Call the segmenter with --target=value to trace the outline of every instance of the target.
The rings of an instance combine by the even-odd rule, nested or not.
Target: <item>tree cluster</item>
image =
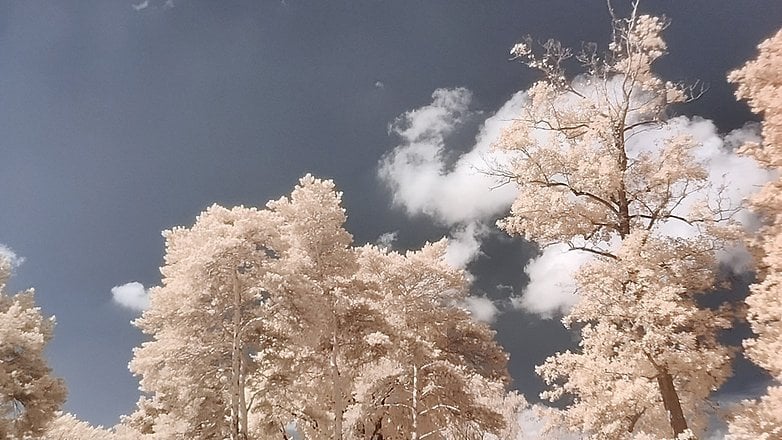
[[[503,438],[513,438],[515,412],[523,400],[507,391],[507,358],[487,326],[472,320],[460,304],[466,294],[465,274],[444,264],[445,241],[403,255],[373,246],[353,247],[351,235],[343,228],[346,217],[333,183],[305,176],[289,198],[270,202],[265,209],[209,207],[191,228],[177,228],[166,232],[166,251],[162,285],[150,291],[151,304],[135,324],[153,339],[135,350],[130,369],[141,378],[143,396],[136,412],[123,421],[143,438],[225,438],[235,440],[254,438],[292,438],[293,433],[311,439],[453,438],[456,433],[490,433]]]
[[[474,320],[463,306],[469,287],[464,272],[445,264],[446,240],[403,253],[372,245],[356,246],[345,227],[346,214],[333,182],[306,175],[290,194],[261,208],[210,206],[191,227],[177,227],[165,232],[166,248],[161,285],[150,290],[150,307],[133,323],[150,338],[135,350],[129,369],[140,378],[141,397],[136,410],[110,431],[58,412],[65,398],[65,387],[47,368],[42,351],[52,335],[53,320],[44,318],[34,303],[32,290],[9,296],[5,289],[13,264],[0,255],[0,438],[153,440],[158,439],[508,439],[523,438],[516,418],[527,402],[508,388],[507,358],[488,326]],[[671,124],[671,107],[697,97],[694,88],[662,80],[652,66],[668,49],[661,35],[668,23],[662,18],[639,14],[634,1],[629,18],[617,18],[609,5],[613,33],[606,54],[589,45],[577,55],[551,39],[536,50],[530,38],[514,46],[510,55],[543,74],[527,93],[524,108],[494,145],[510,160],[493,171],[519,188],[509,214],[498,223],[507,233],[590,256],[574,276],[578,301],[562,320],[581,336],[577,349],[554,354],[535,370],[549,387],[541,396],[561,406],[548,416],[547,432],[566,431],[593,440],[693,439],[705,433],[711,395],[729,377],[734,350],[720,343],[719,333],[734,326],[727,310],[703,307],[701,299],[714,290],[719,278],[719,257],[744,239],[756,259],[757,279],[746,302],[747,318],[756,336],[744,342],[747,357],[770,373],[773,380],[760,399],[743,401],[730,411],[728,439],[782,439],[782,178],[782,31],[761,44],[759,56],[728,77],[738,85],[737,96],[763,117],[762,142],[744,145],[741,152],[777,174],[748,203],[761,225],[746,237],[734,217],[744,202],[726,198],[725,187],[714,183],[698,154],[699,144]],[[573,57],[582,68],[577,76],[567,75]]]

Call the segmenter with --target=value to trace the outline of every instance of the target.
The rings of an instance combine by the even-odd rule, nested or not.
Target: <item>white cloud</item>
[[[493,323],[498,312],[498,309],[492,300],[485,297],[470,296],[465,299],[465,306],[470,311],[471,315],[475,320],[487,323]]]
[[[545,425],[552,420],[556,420],[558,410],[544,405],[537,404],[529,407],[519,412],[517,420],[521,430],[517,440],[540,440],[544,439],[575,440],[582,437],[562,430],[554,430],[544,434]]]
[[[149,307],[149,293],[140,282],[131,282],[129,283],[113,287],[111,291],[113,301],[123,307],[136,311],[143,311]]]
[[[692,150],[696,160],[700,162],[707,171],[709,187],[694,193],[680,204],[680,212],[686,211],[700,200],[707,198],[712,201],[722,199],[723,208],[737,211],[733,217],[737,221],[748,231],[754,231],[758,226],[758,218],[744,206],[746,200],[764,184],[776,177],[773,172],[759,166],[753,159],[736,154],[737,149],[746,142],[756,142],[760,140],[759,127],[755,124],[748,124],[722,137],[712,121],[695,116],[691,118],[681,116],[672,119],[660,129],[649,130],[636,136],[630,146],[636,154],[645,151],[651,151],[665,139],[680,135],[689,135],[699,145]],[[751,264],[751,257],[743,245],[737,245],[718,252],[717,259],[737,273],[742,273],[748,270]],[[670,236],[686,238],[700,233],[697,228],[676,220],[671,220],[662,225],[661,232]]]
[[[529,312],[538,314],[545,318],[552,318],[557,313],[566,313],[577,303],[579,298],[576,292],[576,286],[573,278],[576,271],[585,263],[595,258],[590,254],[582,251],[570,251],[567,244],[557,244],[545,248],[540,256],[530,261],[524,269],[530,280],[521,297],[513,298],[512,303],[514,307],[523,309]]]
[[[132,4],[131,7],[136,11],[140,11],[145,9],[149,7],[149,0],[144,0],[144,1],[138,4]]]
[[[382,81],[378,80],[374,83],[374,87],[377,89],[384,89],[385,87],[385,85]]]
[[[25,258],[19,256],[9,247],[0,243],[0,258],[7,259],[10,263],[12,267],[17,267],[24,263]]]
[[[398,237],[398,231],[391,232],[387,232],[382,234],[376,239],[375,244],[381,248],[388,249],[392,249],[393,245],[396,241]]]
[[[394,204],[402,207],[411,215],[428,215],[439,223],[450,226],[488,219],[504,212],[510,206],[516,191],[512,184],[496,188],[498,179],[485,173],[490,163],[502,160],[498,153],[490,151],[490,147],[510,120],[520,111],[523,95],[517,93],[493,116],[485,121],[471,150],[459,157],[452,167],[448,167],[447,159],[449,155],[444,139],[463,124],[471,114],[469,108],[471,93],[463,88],[450,89],[437,89],[432,96],[432,104],[404,113],[391,125],[389,131],[399,136],[403,142],[381,161],[379,172],[380,179],[393,191]]]
[[[381,180],[392,190],[394,203],[403,208],[410,216],[425,215],[440,224],[451,227],[451,241],[446,258],[450,264],[462,268],[479,255],[482,238],[489,232],[485,225],[507,211],[518,190],[513,183],[495,189],[498,180],[482,171],[507,165],[509,156],[490,150],[503,129],[520,113],[526,97],[524,92],[517,93],[483,124],[471,149],[454,160],[446,144],[447,137],[464,124],[472,114],[469,109],[472,96],[466,88],[436,89],[430,104],[404,113],[390,125],[389,132],[400,137],[401,143],[381,161],[378,173]],[[751,159],[736,154],[737,147],[746,142],[759,140],[758,127],[750,124],[725,136],[721,135],[712,121],[697,117],[679,116],[658,128],[638,130],[628,139],[628,153],[632,158],[645,152],[654,153],[665,140],[680,135],[690,135],[698,145],[693,151],[694,157],[706,167],[710,186],[691,196],[680,205],[680,213],[707,196],[712,200],[719,196],[727,200],[731,208],[739,209],[735,217],[748,231],[757,227],[757,220],[748,210],[741,208],[743,201],[774,176]],[[582,253],[568,252],[561,246],[544,250],[541,256],[531,262],[524,268],[530,277],[530,284],[513,305],[547,317],[567,311],[578,300],[571,275],[590,257]],[[737,246],[718,253],[718,260],[738,273],[748,270],[750,263],[749,255],[743,247]],[[673,220],[661,225],[660,232],[671,236],[688,237],[699,232],[682,221]],[[540,136],[551,136],[548,132],[541,131]]]
[[[481,254],[480,249],[482,239],[489,231],[487,227],[477,222],[473,222],[465,226],[458,226],[453,229],[449,238],[445,256],[446,263],[456,268],[464,268]]]

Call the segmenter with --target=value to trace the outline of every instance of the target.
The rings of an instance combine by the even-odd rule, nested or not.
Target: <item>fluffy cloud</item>
[[[462,155],[454,163],[448,163],[451,154],[446,145],[446,138],[460,128],[473,114],[469,109],[472,95],[466,88],[437,89],[433,94],[431,104],[403,113],[389,126],[389,132],[399,137],[402,142],[380,162],[379,177],[392,191],[394,204],[404,209],[410,216],[427,215],[439,224],[453,227],[447,258],[450,264],[462,268],[479,255],[481,241],[488,231],[486,224],[507,210],[517,191],[512,184],[498,186],[498,179],[488,173],[493,164],[505,160],[499,153],[491,151],[490,146],[521,108],[523,93],[516,94],[495,114],[484,122],[470,151]]]
[[[140,282],[131,282],[129,283],[113,287],[111,291],[113,301],[123,307],[136,311],[142,311],[149,307],[149,293]]]
[[[402,142],[380,162],[379,177],[392,190],[394,203],[404,208],[409,215],[426,215],[443,225],[463,225],[480,220],[487,220],[502,213],[510,206],[516,191],[512,185],[497,187],[498,182],[496,178],[486,173],[493,163],[502,159],[497,153],[490,151],[490,146],[498,137],[501,131],[520,110],[523,99],[522,93],[515,95],[493,116],[485,121],[471,150],[460,157],[452,166],[448,166],[448,158],[451,154],[445,144],[445,138],[463,125],[470,115],[469,106],[472,96],[470,92],[463,88],[451,89],[437,89],[432,96],[432,104],[404,113],[391,125],[389,131],[399,137]]]
[[[12,267],[17,267],[22,264],[25,260],[25,258],[19,256],[9,247],[0,243],[0,258],[3,258],[9,261]]]
[[[772,173],[758,166],[753,160],[736,154],[736,149],[745,142],[757,141],[758,137],[757,129],[750,125],[722,137],[712,121],[697,117],[689,118],[681,116],[671,120],[659,129],[647,130],[634,136],[627,149],[634,155],[653,150],[665,140],[678,135],[689,135],[699,146],[694,149],[695,159],[702,163],[708,172],[709,186],[702,191],[695,193],[683,201],[681,208],[685,210],[704,197],[714,200],[719,197],[724,198],[725,208],[738,210],[734,218],[749,230],[756,227],[757,220],[749,211],[741,207],[743,202],[759,187],[773,177]],[[531,280],[520,298],[514,298],[513,305],[546,318],[551,318],[558,313],[565,313],[578,301],[573,280],[574,271],[593,258],[587,253],[568,251],[567,245],[555,245],[544,249],[541,255],[528,263],[525,270]],[[751,256],[741,245],[721,251],[717,259],[737,273],[745,272],[750,266]],[[681,221],[672,220],[662,225],[661,232],[670,236],[686,238],[699,233],[697,229]]]
[[[480,249],[482,238],[489,233],[489,229],[481,223],[474,222],[467,225],[454,227],[449,238],[448,245],[445,256],[445,261],[450,265],[457,268],[464,268],[472,261],[480,255]]]
[[[426,215],[438,223],[452,228],[447,260],[456,267],[464,267],[480,254],[481,241],[490,232],[486,225],[505,213],[516,195],[516,187],[512,184],[499,186],[496,178],[486,171],[502,168],[509,158],[490,148],[510,121],[519,114],[527,96],[523,91],[515,94],[492,116],[485,120],[471,149],[452,161],[453,153],[446,145],[447,138],[464,124],[473,114],[469,108],[472,96],[466,88],[436,89],[429,104],[402,114],[389,126],[389,132],[400,137],[401,143],[381,161],[378,174],[393,194],[393,201],[411,216]],[[756,227],[756,219],[745,209],[738,209],[742,202],[761,185],[773,177],[770,172],[757,166],[753,160],[736,154],[737,148],[744,143],[759,140],[758,127],[750,124],[725,136],[720,134],[713,122],[699,117],[680,116],[655,129],[645,129],[633,134],[627,146],[631,155],[653,151],[666,139],[680,135],[690,136],[699,146],[694,150],[695,158],[707,168],[710,186],[704,189],[712,199],[718,196],[727,201],[728,207],[739,210],[734,217],[750,230]],[[555,246],[544,250],[540,256],[527,264],[525,270],[531,279],[522,296],[513,300],[515,306],[546,317],[567,311],[579,299],[574,293],[572,275],[590,256],[567,251],[565,246]],[[720,253],[718,259],[736,272],[746,271],[749,266],[749,255],[741,246]],[[685,238],[698,232],[683,222],[671,221],[662,226],[662,233]],[[702,191],[683,202],[684,209],[705,195]]]
[[[493,323],[498,312],[498,309],[492,300],[485,297],[471,296],[466,298],[465,299],[465,306],[470,311],[471,315],[475,320],[487,323]]]
[[[545,248],[540,256],[530,261],[524,269],[530,280],[521,297],[513,298],[512,302],[513,306],[539,315],[545,318],[553,318],[555,314],[568,312],[570,308],[578,302],[574,274],[583,264],[593,259],[591,254],[579,251],[570,251],[568,245],[558,244]]]

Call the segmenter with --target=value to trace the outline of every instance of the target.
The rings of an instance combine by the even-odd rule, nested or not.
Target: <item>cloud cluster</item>
[[[521,109],[523,93],[516,94],[492,116],[483,123],[473,146],[453,163],[448,163],[453,152],[446,146],[446,139],[464,125],[474,113],[469,109],[472,93],[465,88],[437,89],[432,95],[432,103],[402,114],[390,125],[389,132],[400,138],[400,144],[381,160],[378,173],[380,178],[392,192],[394,204],[404,209],[411,216],[426,215],[438,223],[452,228],[447,257],[448,262],[456,267],[463,268],[480,254],[481,240],[491,231],[486,225],[508,209],[517,191],[512,184],[498,186],[498,179],[489,173],[494,164],[505,160],[500,153],[491,151],[491,145],[510,121]]]
[[[411,216],[426,215],[437,223],[452,228],[445,260],[453,267],[464,268],[481,254],[481,242],[492,230],[491,224],[498,216],[507,211],[515,196],[516,188],[511,184],[502,185],[490,172],[498,164],[506,160],[502,154],[491,150],[491,146],[523,105],[524,93],[517,93],[493,115],[484,121],[469,151],[452,162],[452,153],[445,141],[476,114],[470,110],[472,95],[466,88],[437,89],[432,95],[432,103],[400,115],[389,127],[389,133],[399,137],[400,144],[381,160],[378,173],[381,180],[392,192],[394,205],[402,208]],[[489,298],[469,297],[465,304],[477,320],[493,322],[499,312],[496,306]]]
[[[493,115],[484,121],[472,147],[452,161],[454,152],[446,144],[448,137],[462,126],[473,113],[469,109],[472,95],[466,88],[436,89],[429,105],[403,113],[390,126],[388,131],[400,139],[400,144],[381,160],[378,175],[392,192],[394,204],[402,208],[411,216],[426,215],[437,223],[451,228],[451,239],[447,256],[449,263],[457,267],[464,267],[479,255],[482,240],[493,229],[487,226],[507,211],[516,194],[516,187],[512,184],[497,187],[499,181],[487,171],[503,168],[509,157],[490,148],[510,121],[520,113],[527,97],[525,92],[516,93]],[[727,200],[731,207],[736,208],[761,185],[773,177],[770,172],[759,167],[753,160],[736,154],[737,148],[745,142],[758,140],[758,126],[749,125],[722,136],[712,121],[697,117],[680,117],[672,118],[667,125],[634,133],[627,147],[635,154],[652,151],[666,139],[680,135],[690,136],[698,145],[694,152],[695,158],[707,168],[710,186],[707,190],[711,198],[719,196]],[[540,256],[527,264],[524,270],[531,279],[521,298],[514,298],[514,306],[548,318],[568,311],[578,300],[572,280],[574,272],[591,257],[567,250],[565,246],[553,246],[543,250]],[[736,272],[746,271],[750,261],[748,253],[742,248],[735,248],[721,253],[717,258]],[[698,232],[682,222],[672,221],[662,226],[662,232],[673,236],[686,237]],[[756,219],[746,210],[741,208],[735,218],[750,230],[756,227]],[[695,194],[684,204],[693,203],[707,194]]]
[[[111,288],[112,300],[119,305],[134,311],[143,311],[149,307],[149,293],[140,282],[131,282]]]

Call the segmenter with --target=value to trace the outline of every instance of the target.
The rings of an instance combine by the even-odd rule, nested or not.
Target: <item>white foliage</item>
[[[779,73],[782,69],[782,30],[759,45],[759,56],[738,70],[730,74],[729,79],[738,84],[737,96],[741,99],[746,99],[753,111],[763,116],[762,131],[762,140],[750,139],[744,146],[744,152],[775,174],[775,179],[762,187],[751,199],[751,208],[760,218],[759,226],[750,243],[758,256],[758,282],[750,287],[750,294],[746,300],[748,311],[747,318],[756,337],[744,341],[747,357],[770,373],[774,380],[760,399],[743,401],[730,424],[728,438],[738,440],[760,439],[769,440],[782,437],[782,342],[782,236],[782,180],[778,177],[782,167],[782,82]]]
[[[53,377],[44,357],[44,349],[53,336],[54,318],[45,318],[35,303],[33,289],[11,295],[5,290],[13,265],[13,260],[4,254],[0,254],[0,438],[25,438],[38,436],[43,433],[65,400],[66,389],[61,379]]]
[[[630,18],[615,20],[610,54],[583,53],[587,73],[568,82],[561,64],[571,53],[554,41],[546,43],[541,57],[525,46],[514,47],[514,56],[546,76],[530,88],[522,109],[500,138],[496,147],[513,157],[497,173],[518,183],[518,191],[509,215],[498,223],[506,231],[535,241],[544,247],[543,255],[526,267],[532,281],[520,302],[523,307],[550,316],[553,308],[565,310],[564,325],[578,324],[581,335],[579,350],[552,355],[537,370],[549,386],[543,397],[555,401],[566,398],[570,401],[549,428],[558,426],[594,439],[684,438],[702,430],[705,399],[728,377],[730,353],[716,341],[716,333],[731,323],[711,311],[699,309],[694,296],[712,288],[716,253],[738,235],[733,217],[748,186],[728,189],[722,184],[736,172],[759,169],[726,150],[712,123],[694,118],[667,119],[667,105],[686,100],[686,89],[655,77],[650,66],[666,51],[660,34],[667,24],[658,17],[637,15],[634,7]],[[562,292],[578,292],[565,299]]]

